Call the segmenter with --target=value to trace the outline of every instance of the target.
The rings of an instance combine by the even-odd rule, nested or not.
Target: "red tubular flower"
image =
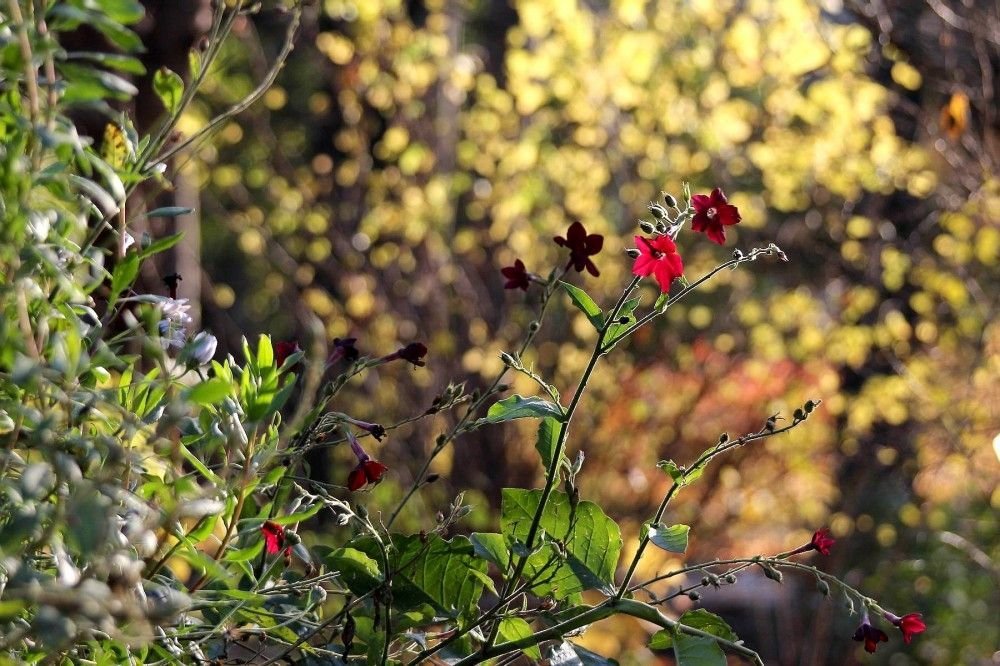
[[[895,626],[900,629],[903,634],[903,639],[906,644],[910,643],[914,635],[924,632],[927,628],[920,613],[911,613],[900,617],[888,612],[884,612],[884,617]]]
[[[862,640],[865,645],[865,650],[870,653],[874,653],[879,642],[888,642],[888,636],[881,630],[870,624],[869,618],[867,612],[863,614],[862,623],[858,628],[853,636],[853,640],[861,642]]]
[[[830,555],[830,548],[835,544],[835,540],[831,537],[829,528],[822,528],[814,533],[811,540],[810,547],[824,555]]]
[[[661,236],[651,239],[635,235],[635,240],[640,254],[635,260],[632,271],[634,275],[642,277],[653,275],[660,288],[662,293],[668,292],[674,279],[681,276],[683,272],[683,262],[676,250],[676,246],[672,239],[666,236]]]
[[[736,206],[731,205],[720,188],[715,188],[710,195],[694,195],[690,201],[696,212],[692,219],[692,230],[699,232],[704,232],[712,242],[722,245],[725,241],[725,226],[737,225],[741,220],[741,216]]]
[[[294,340],[280,341],[274,345],[274,354],[275,366],[280,369],[283,365],[286,359],[293,354],[301,351],[297,341],[293,339]]]
[[[285,537],[285,532],[283,527],[271,521],[265,521],[260,528],[265,540],[265,546],[267,554],[276,554],[284,547]]]
[[[356,467],[352,469],[348,476],[348,487],[352,492],[360,489],[369,483],[374,484],[379,482],[386,471],[388,471],[388,467],[378,461],[371,458],[364,450],[357,438],[348,430],[347,435],[352,451],[359,461]]]
[[[570,258],[566,268],[573,266],[577,271],[581,272],[585,269],[595,277],[599,276],[599,272],[596,266],[589,257],[597,255],[603,247],[603,236],[598,234],[588,234],[581,222],[575,221],[569,228],[565,238],[560,236],[554,237],[554,241],[559,245],[570,249]]]
[[[523,263],[520,259],[516,259],[515,264],[501,269],[501,273],[507,280],[504,286],[505,289],[521,289],[527,291],[530,281],[529,276]]]

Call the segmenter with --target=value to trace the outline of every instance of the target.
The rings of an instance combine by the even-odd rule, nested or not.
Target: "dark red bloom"
[[[527,291],[530,281],[529,276],[523,263],[520,259],[516,259],[513,266],[506,267],[501,269],[501,273],[507,280],[504,286],[505,289],[521,289]]]
[[[351,447],[359,462],[356,467],[352,469],[348,476],[348,487],[352,492],[360,489],[369,483],[373,484],[379,482],[386,471],[388,471],[388,467],[378,461],[373,459],[365,452],[357,438],[348,430],[347,435]]]
[[[400,359],[410,362],[415,366],[425,366],[423,358],[427,353],[427,348],[424,344],[418,342],[411,343],[393,353],[382,358],[383,363],[384,362]]]
[[[830,555],[830,548],[835,544],[835,540],[831,537],[829,528],[822,528],[814,533],[811,540],[810,547],[824,555]]]
[[[271,521],[265,521],[260,528],[265,540],[265,546],[267,554],[276,554],[284,547],[285,537],[285,532],[283,527]]]
[[[283,366],[286,359],[293,354],[301,351],[297,341],[293,339],[294,340],[280,341],[274,345],[274,351],[275,367],[280,368]]]
[[[704,232],[712,242],[722,245],[725,241],[725,226],[737,225],[741,220],[741,216],[736,206],[730,204],[721,189],[715,188],[710,195],[694,195],[690,201],[696,212],[692,219],[692,230],[699,232]]]
[[[870,653],[874,653],[879,642],[888,642],[888,636],[881,630],[871,625],[867,613],[864,613],[862,620],[862,624],[858,627],[852,639],[859,642],[863,641],[865,645],[865,650]]]
[[[598,234],[588,234],[581,222],[575,221],[568,229],[566,237],[557,236],[553,240],[559,245],[570,249],[570,257],[567,268],[571,266],[581,273],[585,269],[595,277],[599,276],[599,271],[589,257],[597,255],[603,247],[603,236]]]
[[[177,299],[178,285],[181,280],[182,282],[182,277],[178,272],[164,276],[162,279],[163,283],[168,287],[170,298]]]
[[[333,350],[328,359],[328,364],[332,364],[342,359],[349,363],[353,363],[360,357],[360,353],[355,347],[356,338],[335,338],[333,342]]]
[[[681,276],[683,272],[683,261],[677,252],[675,242],[667,236],[661,236],[651,239],[635,235],[635,240],[640,254],[635,260],[632,271],[634,275],[642,277],[653,275],[660,288],[662,293],[668,292],[673,280]]]
[[[911,613],[900,617],[886,611],[883,616],[895,626],[900,629],[903,634],[903,639],[906,644],[910,643],[914,635],[924,632],[927,628],[920,613]]]

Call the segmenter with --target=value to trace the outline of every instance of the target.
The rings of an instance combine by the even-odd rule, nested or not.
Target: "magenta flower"
[[[328,358],[327,363],[331,365],[342,359],[349,363],[353,363],[360,357],[360,353],[355,346],[356,338],[335,338],[333,342],[333,350]]]
[[[924,632],[927,628],[920,613],[911,613],[900,617],[885,611],[884,616],[888,621],[901,630],[905,644],[910,643],[914,635]]]
[[[810,547],[824,555],[830,555],[830,548],[837,542],[831,537],[829,528],[822,528],[814,533],[810,543]]]
[[[695,210],[695,214],[692,219],[692,230],[699,232],[704,232],[712,242],[722,245],[725,241],[725,227],[737,224],[741,221],[741,216],[736,206],[731,205],[720,188],[715,188],[710,195],[694,195],[691,199],[691,204]]]
[[[276,554],[285,547],[285,531],[283,527],[271,521],[265,521],[260,528],[265,540],[265,546],[267,554]]]
[[[683,272],[683,262],[676,250],[676,244],[667,236],[660,236],[650,239],[639,236],[634,236],[640,254],[635,260],[632,271],[634,275],[642,277],[653,275],[662,293],[667,293],[674,279],[681,276]]]
[[[530,282],[530,278],[523,263],[520,259],[516,259],[515,264],[501,269],[501,273],[507,280],[503,287],[506,289],[521,289],[527,291]]]
[[[411,363],[415,366],[422,366],[426,365],[423,358],[427,353],[427,347],[420,342],[411,343],[391,354],[385,356],[380,359],[382,363],[400,359]]]
[[[599,276],[599,272],[596,266],[589,257],[597,255],[603,247],[603,236],[596,234],[588,234],[581,222],[577,221],[572,223],[568,230],[565,238],[560,236],[554,237],[554,241],[559,245],[570,249],[570,257],[567,268],[571,266],[581,273],[585,269],[595,277]]]

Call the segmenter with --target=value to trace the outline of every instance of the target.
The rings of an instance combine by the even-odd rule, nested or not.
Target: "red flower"
[[[284,547],[285,537],[285,532],[283,527],[271,521],[265,521],[260,528],[265,540],[266,553],[271,554],[276,554]]]
[[[344,338],[346,339],[334,338],[333,345],[334,348],[329,357],[327,363],[331,365],[342,359],[346,360],[349,363],[353,363],[359,358],[360,353],[355,347],[356,338]]]
[[[516,259],[515,264],[501,269],[501,273],[507,280],[504,286],[505,289],[521,289],[527,291],[530,281],[529,276],[521,259]]]
[[[814,533],[811,540],[810,547],[824,555],[830,555],[830,548],[835,544],[835,540],[831,537],[829,528],[822,528]]]
[[[301,351],[297,341],[293,339],[294,340],[280,341],[274,345],[274,354],[275,366],[280,369],[283,365],[286,359],[293,354]]]
[[[692,220],[692,227],[694,231],[705,233],[711,241],[721,245],[725,243],[725,226],[735,225],[741,221],[741,215],[736,207],[728,203],[727,199],[721,189],[715,188],[710,195],[693,195],[691,203],[695,210],[695,214]]]
[[[881,630],[871,625],[867,613],[863,615],[862,623],[858,628],[853,636],[853,640],[858,641],[863,641],[865,645],[865,650],[870,653],[874,653],[879,642],[888,642],[888,636]]]
[[[667,236],[659,236],[652,239],[636,236],[635,238],[640,254],[635,260],[632,271],[635,276],[646,277],[652,274],[656,280],[663,294],[668,292],[674,279],[681,276],[683,272],[683,262],[676,250],[676,244]]]
[[[348,430],[347,435],[352,451],[358,459],[358,465],[348,474],[348,487],[352,492],[360,489],[369,483],[378,483],[386,471],[388,471],[388,467],[378,461],[371,458],[364,450],[357,438]]]
[[[572,223],[567,232],[566,238],[559,236],[553,238],[558,245],[570,248],[570,258],[566,268],[573,266],[577,271],[581,272],[585,269],[595,277],[599,276],[599,271],[589,257],[597,255],[603,247],[603,236],[596,234],[587,234],[585,228],[579,221]]]
[[[906,644],[910,643],[914,635],[924,632],[927,629],[920,613],[911,613],[900,617],[886,611],[883,616],[895,626],[900,629],[903,634],[903,639]]]

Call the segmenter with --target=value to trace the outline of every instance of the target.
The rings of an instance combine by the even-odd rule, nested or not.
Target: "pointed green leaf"
[[[362,595],[366,594],[380,585],[382,581],[382,575],[377,562],[365,553],[354,548],[346,547],[335,550],[323,559],[326,565],[331,571],[340,572],[340,580],[356,595]]]
[[[138,253],[139,258],[142,259],[164,251],[176,245],[183,236],[182,232],[157,239]]]
[[[170,218],[188,214],[194,212],[194,208],[175,206],[168,206],[155,209],[147,213],[146,212],[146,217],[168,217]]]
[[[118,262],[114,269],[112,276],[111,291],[109,302],[114,302],[123,291],[132,285],[138,275],[140,259],[136,254],[129,254]]]
[[[528,622],[521,618],[515,617],[501,619],[498,634],[501,642],[506,642],[513,641],[532,636],[534,632]],[[524,649],[523,652],[529,657],[536,660],[541,660],[541,652],[537,645]]]
[[[560,599],[586,589],[601,588],[611,585],[622,544],[619,527],[596,504],[586,501],[579,502],[574,511],[567,495],[560,492],[552,492],[543,513],[533,552],[529,555],[525,570],[525,578],[538,578],[533,590],[538,595],[550,594]],[[510,543],[525,542],[542,492],[507,488],[502,491],[501,532]],[[557,540],[563,544],[566,556],[561,557],[551,543]],[[539,538],[543,530],[548,540]]]
[[[616,322],[610,325],[604,337],[604,345],[609,350],[615,346],[622,338],[628,329],[638,321],[634,313],[640,302],[640,298],[634,298],[626,301],[622,307]]]
[[[727,662],[725,654],[716,641],[708,638],[691,636],[678,632],[674,637],[674,648],[677,666],[726,666]]]
[[[229,395],[231,390],[231,385],[227,382],[219,378],[211,378],[203,381],[186,390],[186,399],[200,405],[205,406],[216,404]]]
[[[586,292],[579,288],[566,282],[560,281],[560,285],[570,297],[575,306],[585,314],[597,331],[600,331],[603,325],[602,311],[593,300]]]
[[[396,551],[393,558],[395,563],[394,596],[397,582],[412,585],[444,612],[462,616],[470,615],[475,612],[484,588],[483,580],[470,572],[475,571],[485,574],[487,570],[487,562],[476,556],[472,544],[468,538],[459,535],[448,541],[437,535],[429,535],[424,541],[418,536],[408,536],[394,535],[393,541]]]
[[[495,423],[524,418],[537,418],[552,417],[561,422],[564,415],[562,407],[536,396],[526,397],[516,394],[495,403],[490,407],[484,420],[488,423]]]
[[[689,627],[695,628],[730,641],[737,641],[738,637],[728,624],[719,616],[704,609],[696,609],[684,613],[679,619],[680,623]]]
[[[691,528],[686,525],[680,524],[667,527],[661,524],[654,524],[649,526],[648,535],[650,541],[659,547],[669,552],[678,553],[685,553],[688,543],[688,534]]]
[[[160,67],[153,76],[153,89],[167,110],[169,114],[174,114],[180,107],[184,86],[183,81],[180,76],[168,68],[164,67]]]
[[[535,447],[541,458],[545,471],[551,467],[553,458],[558,442],[561,433],[562,425],[559,420],[551,417],[546,417],[540,422],[538,430],[536,443]],[[561,456],[565,459],[565,455]]]
[[[510,555],[508,548],[503,536],[497,533],[472,533],[470,538],[474,551],[477,556],[486,560],[497,566],[501,571],[505,571],[509,565]]]

